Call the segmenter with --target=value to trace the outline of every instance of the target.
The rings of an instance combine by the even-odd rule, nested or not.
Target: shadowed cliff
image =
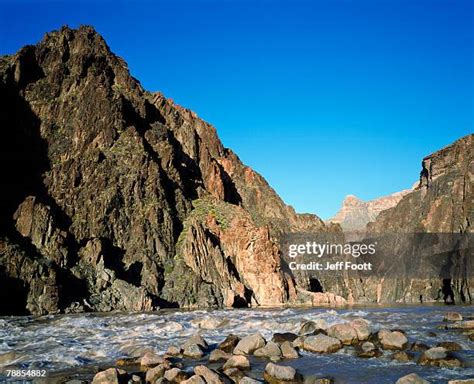
[[[65,27],[47,35],[37,45],[23,48],[16,55],[0,57],[0,116],[2,135],[0,154],[4,180],[0,201],[0,261],[3,291],[14,297],[14,304],[1,307],[5,313],[48,313],[62,311],[148,310],[160,306],[216,306],[280,305],[297,299],[294,277],[282,269],[276,238],[284,231],[309,230],[326,230],[324,223],[314,215],[298,215],[284,203],[260,175],[244,165],[232,151],[223,147],[214,128],[197,117],[195,113],[176,105],[162,95],[146,92],[130,74],[124,61],[112,53],[103,39],[89,26],[75,30]]]

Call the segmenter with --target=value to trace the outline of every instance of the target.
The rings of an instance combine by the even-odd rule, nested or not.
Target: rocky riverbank
[[[399,362],[415,361],[418,365],[445,368],[464,368],[464,363],[454,354],[463,348],[456,342],[441,342],[434,346],[429,346],[418,341],[410,342],[403,330],[382,329],[374,333],[369,322],[361,317],[350,322],[336,324],[328,327],[324,320],[305,322],[298,333],[275,333],[270,341],[258,333],[243,337],[230,334],[213,349],[200,334],[194,335],[181,345],[171,345],[163,356],[148,351],[141,357],[129,359],[121,359],[116,362],[115,366],[95,374],[92,384],[146,383],[155,384],[228,384],[232,383],[253,384],[264,382],[271,384],[326,384],[335,383],[338,378],[302,375],[293,367],[285,364],[285,361],[300,358],[300,351],[323,354],[332,354],[341,350],[352,351],[358,358],[378,358],[386,352],[390,352],[390,358]],[[470,340],[474,340],[474,320],[463,320],[462,314],[448,312],[444,320],[456,322],[445,326],[446,330],[462,329]],[[429,382],[414,372],[397,380],[397,384],[420,384]],[[265,360],[266,364],[263,372],[253,371],[250,356]],[[205,364],[194,365],[183,363],[187,359],[201,360],[208,359]],[[474,382],[474,378],[469,380],[450,380],[449,384]],[[464,377],[461,370],[459,376]]]
[[[104,346],[114,350],[116,359],[96,365],[85,365],[66,371],[51,371],[47,378],[34,380],[35,382],[76,384],[81,383],[173,383],[252,384],[263,382],[272,384],[319,383],[461,383],[469,377],[474,377],[474,321],[469,307],[457,307],[452,311],[437,307],[416,307],[410,308],[335,311],[317,310],[231,311],[175,313],[162,319],[165,332],[158,332],[151,327],[158,321],[145,323],[139,328],[129,320],[119,319],[121,327],[116,336],[124,343],[128,331],[134,330],[134,341],[119,345],[113,336],[114,326],[98,317],[93,319],[98,327],[103,326],[106,331],[98,340],[95,350],[96,355],[102,354]],[[18,362],[3,367],[3,371],[8,368],[29,368],[49,365],[40,362],[28,365]],[[72,345],[72,339],[58,337],[54,342]],[[144,336],[149,336],[149,344],[142,343]],[[0,354],[3,363],[9,358],[4,354]],[[30,328],[22,331],[26,334],[33,333]],[[95,329],[88,329],[90,339]],[[60,335],[60,324],[56,322],[57,328]],[[56,354],[52,360],[61,358]],[[45,326],[37,323],[34,327]],[[84,351],[83,345],[77,350]]]

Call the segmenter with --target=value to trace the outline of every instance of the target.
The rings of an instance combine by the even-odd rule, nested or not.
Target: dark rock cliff
[[[222,145],[214,128],[186,109],[179,107],[159,93],[148,93],[130,74],[124,61],[112,53],[103,39],[89,26],[75,30],[66,27],[46,35],[36,46],[26,46],[15,55],[0,57],[0,152],[3,181],[0,204],[0,277],[2,284],[2,312],[8,314],[30,313],[39,314],[69,311],[149,310],[161,306],[225,306],[276,305],[294,301],[297,297],[294,278],[283,266],[275,238],[283,231],[331,230],[316,216],[298,214],[283,202],[260,175],[244,165],[234,153]]]

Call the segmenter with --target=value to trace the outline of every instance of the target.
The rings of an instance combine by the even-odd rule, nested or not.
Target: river
[[[157,352],[165,352],[169,345],[180,345],[191,335],[200,332],[210,344],[221,342],[230,332],[241,336],[260,332],[268,341],[275,332],[298,332],[302,322],[322,317],[329,324],[341,323],[361,316],[369,321],[374,331],[383,328],[405,330],[410,342],[419,341],[434,347],[439,341],[454,341],[462,346],[463,351],[455,354],[466,364],[464,368],[450,369],[420,366],[414,362],[402,363],[391,360],[388,350],[380,358],[364,359],[356,357],[353,348],[347,347],[335,354],[319,355],[303,352],[300,359],[281,362],[293,366],[301,373],[334,378],[337,383],[393,383],[401,376],[414,372],[433,383],[447,383],[448,379],[474,377],[474,343],[459,331],[442,329],[444,314],[448,311],[457,311],[467,318],[474,315],[473,306],[457,306],[425,305],[424,306],[356,307],[341,309],[311,308],[210,310],[182,311],[160,311],[149,313],[130,314],[126,313],[56,315],[37,317],[0,317],[0,379],[4,381],[15,381],[7,376],[7,369],[41,369],[46,371],[47,377],[43,382],[53,382],[55,377],[70,377],[90,380],[98,367],[108,367],[119,358],[139,355],[149,348]],[[252,375],[259,376],[266,363],[263,359],[252,358]],[[201,329],[204,319],[211,323],[221,323],[216,329]],[[187,362],[191,365],[197,362]]]

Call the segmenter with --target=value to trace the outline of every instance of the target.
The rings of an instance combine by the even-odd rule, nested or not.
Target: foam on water
[[[196,332],[200,332],[211,344],[220,343],[230,332],[242,336],[258,332],[268,339],[276,332],[297,332],[304,321],[320,318],[325,320],[329,325],[348,321],[359,316],[369,320],[374,330],[382,328],[401,329],[406,330],[410,341],[418,340],[433,346],[440,341],[456,341],[464,347],[463,357],[472,367],[474,358],[474,344],[458,331],[440,331],[437,327],[442,324],[443,314],[449,310],[456,310],[466,316],[472,315],[471,307],[420,306],[388,307],[380,307],[334,310],[317,308],[305,309],[263,309],[176,311],[162,311],[150,313],[130,314],[124,313],[45,316],[40,318],[24,317],[0,318],[0,367],[13,366],[21,368],[44,368],[52,371],[95,364],[108,364],[121,357],[137,356],[149,349],[162,353],[171,345],[179,345]],[[459,374],[474,376],[474,368],[467,368],[460,371],[445,369],[420,367],[412,363],[395,363],[388,359],[357,359],[352,352],[343,351],[323,357],[303,352],[304,358],[291,364],[305,372],[312,369],[327,375],[347,376],[345,382],[352,382],[350,377],[358,377],[354,382],[365,382],[364,376],[357,373],[362,369],[368,377],[377,376],[383,383],[386,377],[395,378],[411,372],[423,371],[424,377],[429,376],[433,382],[459,376]],[[208,324],[221,323],[216,329],[200,329],[207,319]],[[314,364],[304,363],[308,359],[317,360],[317,370]],[[429,332],[436,332],[436,337],[430,336]]]

